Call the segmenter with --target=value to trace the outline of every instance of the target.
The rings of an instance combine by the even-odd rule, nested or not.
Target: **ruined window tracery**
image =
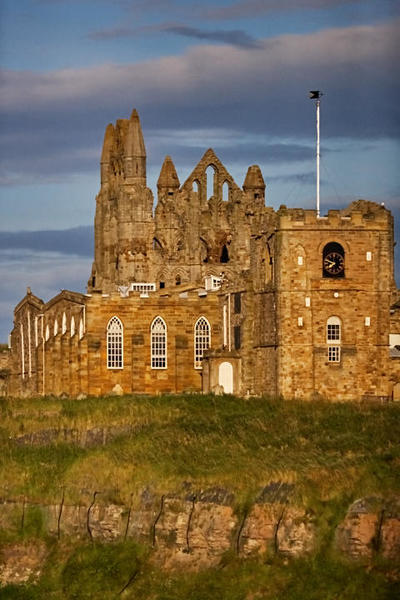
[[[165,321],[162,318],[158,316],[153,321],[151,325],[151,369],[163,369],[167,368],[167,329]]]
[[[113,316],[109,321],[107,327],[107,369],[123,369],[123,324],[117,316]]]
[[[209,200],[213,195],[214,197],[214,187],[215,177],[216,173],[215,168],[213,165],[209,165],[205,171],[206,178],[207,200]]]
[[[225,181],[222,186],[222,200],[224,201],[228,201],[229,199],[229,185],[228,181],[225,180]]]
[[[210,347],[211,341],[211,329],[210,325],[208,321],[205,317],[200,317],[196,322],[194,330],[194,365],[195,369],[202,369],[202,363],[204,351]]]

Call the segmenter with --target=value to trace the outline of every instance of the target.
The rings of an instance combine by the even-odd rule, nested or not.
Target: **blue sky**
[[[28,285],[45,301],[64,287],[83,291],[90,271],[94,199],[99,187],[99,158],[106,123],[129,116],[133,107],[139,109],[148,155],[148,182],[153,191],[165,153],[172,156],[182,183],[207,148],[212,146],[240,186],[249,164],[260,164],[267,184],[267,203],[278,209],[279,205],[314,207],[315,190],[315,106],[308,98],[309,89],[323,89],[321,113],[321,211],[344,206],[359,197],[385,203],[395,214],[399,239],[400,204],[399,173],[400,100],[398,71],[400,28],[400,5],[397,0],[220,0],[199,3],[185,0],[2,0],[0,7],[0,56],[2,69],[0,103],[0,340],[5,340],[12,325],[12,310]]]

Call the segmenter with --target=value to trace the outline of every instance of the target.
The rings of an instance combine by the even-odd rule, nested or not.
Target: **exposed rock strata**
[[[145,490],[138,505],[132,506],[102,503],[95,492],[90,503],[77,506],[65,504],[41,505],[19,502],[0,501],[0,529],[17,532],[26,526],[32,513],[40,512],[45,532],[60,539],[67,537],[104,542],[120,541],[129,538],[151,545],[154,549],[153,560],[160,566],[167,569],[200,569],[218,565],[224,553],[230,550],[245,558],[258,555],[296,558],[312,553],[316,547],[318,533],[314,515],[290,502],[291,487],[286,484],[270,484],[253,505],[239,514],[234,510],[234,496],[222,488],[200,493],[189,493],[184,497],[174,495],[156,496]],[[353,503],[336,532],[334,544],[337,550],[348,559],[369,563],[378,555],[391,561],[400,561],[400,499],[363,498]],[[0,569],[0,582],[22,582],[35,577],[40,570],[32,557],[37,554],[39,562],[45,559],[44,551],[33,553],[25,544],[3,547]],[[24,567],[17,570],[18,559]]]

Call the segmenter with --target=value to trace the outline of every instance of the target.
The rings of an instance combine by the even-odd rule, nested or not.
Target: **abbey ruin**
[[[64,394],[165,393],[196,391],[257,395],[267,394],[306,399],[320,396],[332,400],[400,400],[400,295],[394,280],[393,219],[386,207],[363,200],[356,200],[343,210],[330,210],[326,216],[318,217],[315,210],[293,209],[282,206],[274,211],[265,195],[266,186],[259,166],[250,166],[240,188],[212,150],[208,149],[185,182],[181,184],[171,157],[166,157],[157,183],[158,199],[154,210],[153,193],[146,185],[146,152],[138,113],[134,111],[129,119],[121,119],[106,129],[101,159],[101,187],[96,199],[94,260],[85,295],[65,290],[46,303],[29,291],[16,307],[11,342],[10,395]],[[207,180],[212,172],[213,192],[207,195]]]

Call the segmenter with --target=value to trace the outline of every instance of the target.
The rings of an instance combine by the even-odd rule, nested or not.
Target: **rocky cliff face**
[[[150,545],[153,549],[153,559],[156,564],[168,570],[206,568],[218,565],[226,551],[232,551],[243,558],[259,555],[292,559],[310,554],[317,549],[320,536],[315,516],[290,501],[291,485],[273,482],[263,490],[253,505],[239,512],[234,509],[234,496],[222,488],[179,496],[166,494],[159,498],[145,490],[138,505],[132,506],[102,503],[99,494],[95,493],[89,505],[69,505],[64,503],[49,505],[2,501],[0,505],[0,529],[17,532],[27,526],[33,515],[42,524],[42,532],[60,539],[71,538],[104,542],[119,541],[130,538]],[[334,549],[348,559],[369,563],[378,556],[396,563],[400,560],[400,498],[385,499],[372,497],[357,500],[350,506],[344,519],[337,528],[333,539]],[[1,550],[0,567],[0,581],[3,585],[12,582],[19,583],[38,576],[47,555],[42,541],[5,544]]]

